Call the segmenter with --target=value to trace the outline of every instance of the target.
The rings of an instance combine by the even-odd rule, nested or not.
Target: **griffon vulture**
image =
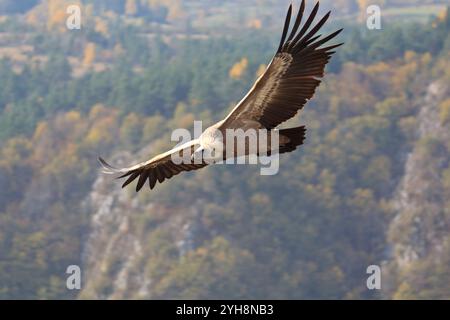
[[[162,182],[184,171],[196,170],[205,167],[208,163],[202,160],[199,162],[193,161],[198,154],[215,147],[218,143],[225,144],[225,129],[266,129],[270,132],[283,122],[293,117],[313,96],[324,75],[324,69],[334,52],[341,44],[322,46],[339,34],[342,29],[323,37],[318,32],[330,16],[330,11],[315,24],[313,23],[319,8],[319,2],[315,5],[306,21],[302,24],[306,2],[302,0],[294,23],[289,33],[292,10],[292,5],[289,6],[279,46],[274,56],[265,71],[256,81],[250,90],[225,118],[205,130],[199,137],[159,155],[149,160],[130,167],[119,169],[113,167],[101,158],[98,159],[104,168],[104,172],[110,174],[117,173],[121,174],[118,178],[127,178],[122,187],[127,185],[137,178],[136,192],[140,190],[147,181],[151,190],[154,188],[157,181]],[[279,142],[279,153],[290,152],[303,143],[305,136],[305,126],[278,130]],[[184,162],[180,164],[174,163],[172,156],[176,154],[182,155],[185,151],[192,155],[189,163]],[[223,155],[224,159],[235,155]]]

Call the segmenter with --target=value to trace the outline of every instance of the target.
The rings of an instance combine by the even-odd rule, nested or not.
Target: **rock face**
[[[173,246],[177,255],[181,256],[196,247],[196,234],[201,228],[197,211],[189,208],[177,209],[173,210],[154,204],[150,199],[142,199],[130,188],[125,190],[110,176],[99,173],[90,193],[82,205],[84,211],[92,213],[90,232],[87,238],[82,256],[84,267],[84,284],[83,289],[79,297],[90,299],[109,299],[148,298],[152,296],[151,291],[152,280],[145,270],[154,257],[147,244],[154,231],[160,234],[166,234]],[[120,166],[130,164],[133,158],[129,153],[116,154],[112,161]],[[144,159],[150,150],[145,150],[136,156]]]
[[[138,207],[138,201],[129,201],[127,193],[121,192],[119,184],[107,184],[106,180],[111,180],[105,175],[99,174],[88,197],[83,204],[84,209],[93,213],[91,221],[91,231],[86,243],[83,258],[86,271],[84,280],[85,286],[81,296],[104,299],[109,298],[120,298],[122,294],[128,287],[131,280],[129,272],[130,268],[137,260],[142,253],[140,241],[129,229],[129,206]],[[109,279],[113,285],[105,291],[97,291],[97,279],[114,275],[114,279]],[[126,158],[131,157],[125,154],[121,157]]]
[[[388,284],[393,291],[394,297],[402,298],[407,297],[420,297],[420,291],[426,285],[428,274],[433,268],[437,268],[444,263],[443,257],[449,254],[449,246],[450,236],[448,232],[450,225],[450,215],[449,209],[446,205],[446,196],[448,192],[443,181],[443,172],[449,167],[448,144],[450,140],[450,125],[443,123],[440,118],[439,106],[449,93],[448,87],[442,82],[437,81],[429,85],[426,96],[417,118],[417,141],[407,157],[403,178],[398,185],[393,201],[393,205],[397,214],[391,223],[388,234],[388,240],[393,250],[393,256],[390,265],[395,276],[389,278],[393,282]],[[411,288],[418,294],[411,296]]]

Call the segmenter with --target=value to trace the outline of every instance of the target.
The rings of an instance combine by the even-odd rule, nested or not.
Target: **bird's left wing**
[[[332,39],[342,31],[341,29],[321,39],[321,35],[316,35],[328,19],[330,11],[314,26],[310,29],[319,8],[318,2],[299,32],[305,8],[305,1],[303,0],[299,9],[298,14],[290,33],[287,37],[292,11],[292,5],[289,7],[279,47],[271,62],[261,77],[255,82],[254,86],[222,122],[221,129],[244,127],[246,122],[258,122],[267,129],[271,129],[294,116],[314,94],[316,88],[320,83],[320,78],[324,76],[324,68],[334,51],[331,51],[343,43],[326,47],[320,47]]]
[[[198,143],[198,140],[193,140],[159,155],[149,160],[130,167],[119,169],[112,166],[100,157],[99,160],[104,169],[103,173],[112,174],[122,174],[117,178],[123,178],[128,177],[126,181],[123,183],[122,188],[126,186],[139,177],[136,187],[136,192],[140,190],[148,179],[150,189],[153,189],[157,181],[161,184],[165,179],[169,179],[183,171],[190,171],[199,169],[208,165],[204,162],[200,163],[189,163],[186,161],[179,163],[180,161],[173,162],[173,155],[177,155],[181,159],[190,159],[195,147]]]

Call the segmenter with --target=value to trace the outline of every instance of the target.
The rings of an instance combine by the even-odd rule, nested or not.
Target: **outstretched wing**
[[[183,171],[190,171],[199,169],[208,165],[204,162],[196,164],[197,163],[187,163],[187,161],[177,164],[172,160],[172,156],[177,154],[180,158],[189,159],[194,150],[195,146],[198,142],[196,139],[189,142],[157,156],[145,162],[143,162],[131,167],[119,169],[112,166],[100,157],[99,160],[104,169],[104,173],[113,174],[117,173],[122,174],[117,178],[123,178],[128,177],[126,181],[123,183],[122,188],[126,186],[139,177],[136,187],[136,192],[138,192],[143,186],[148,179],[150,189],[154,188],[157,182],[162,183],[165,179],[169,179]]]
[[[258,121],[264,128],[271,129],[294,116],[313,95],[320,82],[320,78],[324,76],[324,68],[334,52],[333,49],[343,44],[342,43],[326,47],[320,47],[340,33],[341,29],[321,39],[321,35],[316,35],[329,17],[330,11],[316,24],[311,28],[319,8],[319,2],[315,6],[299,32],[305,8],[305,1],[303,0],[291,31],[287,39],[286,38],[290,24],[292,9],[292,5],[289,7],[279,47],[274,57],[262,76],[257,80],[252,88],[247,94],[223,121],[221,129],[243,127],[247,122]]]

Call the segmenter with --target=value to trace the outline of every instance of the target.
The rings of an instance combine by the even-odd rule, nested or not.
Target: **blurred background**
[[[97,157],[101,155],[116,165],[130,165],[144,160],[171,146],[171,129],[193,126],[193,120],[203,120],[204,127],[220,119],[239,101],[268,63],[278,45],[289,0],[82,0],[0,0],[0,299],[195,299],[199,298],[258,299],[450,299],[450,18],[447,1],[401,0],[321,0],[321,13],[332,9],[332,18],[325,31],[346,28],[337,41],[345,41],[327,68],[327,74],[315,97],[291,124],[308,124],[307,143],[294,153],[281,156],[279,174],[261,177],[258,166],[216,166],[178,176],[151,191],[145,188],[137,195],[132,187],[122,190],[119,182],[100,173]],[[382,30],[369,30],[366,26],[366,7],[374,3],[381,7]],[[79,265],[82,273],[81,291],[66,289],[66,270],[68,265]],[[382,290],[368,290],[366,268],[378,264],[382,270]],[[78,4],[81,9],[81,30],[69,30],[66,26],[68,4]],[[314,3],[307,0],[308,13]]]

